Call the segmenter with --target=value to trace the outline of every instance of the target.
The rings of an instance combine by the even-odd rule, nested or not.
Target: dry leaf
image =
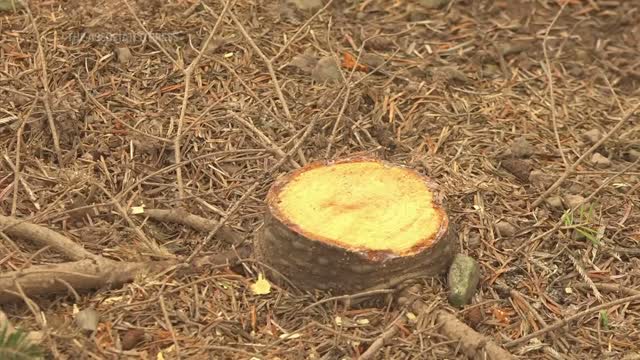
[[[88,308],[75,313],[75,317],[77,326],[82,330],[87,331],[92,331],[90,332],[96,331],[99,323],[100,314],[94,309],[92,308]]]
[[[343,55],[342,67],[343,67],[350,70],[354,69],[357,71],[367,72],[368,71],[368,67],[367,66],[362,64],[358,64],[355,57],[346,51]]]
[[[299,333],[287,333],[279,335],[279,338],[284,340],[289,339],[296,339],[301,337],[301,334]]]
[[[494,308],[493,311],[493,315],[496,320],[503,324],[509,324],[509,315],[508,311],[502,310],[498,308]]]
[[[261,295],[270,294],[271,284],[265,279],[263,274],[259,274],[258,279],[255,283],[251,285],[251,289],[254,294],[257,295]]]
[[[313,56],[308,54],[302,54],[295,56],[289,64],[291,66],[297,68],[304,73],[311,73],[319,60]]]
[[[123,334],[121,341],[121,345],[123,350],[130,350],[143,341],[145,336],[145,333],[143,329],[129,329]]]
[[[158,352],[157,356],[157,360],[165,360],[165,358],[163,354],[163,352],[165,352],[169,353],[174,352],[175,347],[176,346],[172,344],[171,346],[165,349]]]
[[[140,214],[144,213],[144,206],[135,206],[131,208],[131,214]]]
[[[406,315],[407,319],[408,319],[413,323],[417,322],[417,316],[414,314],[410,312],[407,312]]]

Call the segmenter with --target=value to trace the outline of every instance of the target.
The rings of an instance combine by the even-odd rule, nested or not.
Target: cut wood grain
[[[304,290],[330,290],[336,293],[352,293],[374,288],[392,287],[410,278],[441,275],[450,265],[455,247],[442,197],[431,180],[410,169],[371,159],[356,158],[312,163],[280,178],[273,184],[267,196],[267,209],[263,233],[256,239],[255,257],[276,270]]]

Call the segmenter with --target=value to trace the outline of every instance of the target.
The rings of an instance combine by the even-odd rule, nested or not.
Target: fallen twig
[[[593,285],[601,291],[614,292],[620,292],[627,295],[631,296],[632,295],[636,295],[640,294],[640,290],[633,289],[628,287],[625,287],[621,285],[613,284],[600,283],[596,283]],[[576,288],[588,290],[592,287],[588,284],[574,284],[569,286]]]
[[[503,346],[510,348],[517,346],[530,340],[562,327],[569,323],[582,317],[616,305],[627,303],[634,301],[640,300],[640,293],[634,295],[612,301],[595,307],[589,308],[585,310],[564,319],[556,321],[556,322],[542,329],[507,343]]]
[[[460,348],[469,358],[476,359],[509,360],[514,358],[511,354],[492,341],[488,338],[480,334],[459,320],[453,315],[443,310],[437,310],[434,315],[441,333],[452,340],[457,340]],[[411,306],[412,310],[418,313],[429,311],[429,306],[419,299],[405,290],[402,295],[407,304]]]
[[[261,181],[269,176],[280,168],[289,158],[294,152],[297,152],[308,137],[318,121],[324,113],[313,118],[298,141],[294,145],[275,165],[256,180],[245,192],[241,198],[236,201],[226,213],[227,215],[220,219],[217,225],[211,230],[207,236],[199,245],[187,259],[186,262],[189,263],[197,256],[208,243],[225,224],[229,217],[237,211],[240,205],[248,198],[249,198],[258,187]]]
[[[40,79],[43,87],[44,93],[42,98],[53,142],[55,152],[60,166],[63,166],[63,158],[58,133],[50,104],[50,97],[51,93],[49,87],[49,81],[47,69],[47,63],[43,45],[37,25],[29,6],[25,6],[28,16],[33,27],[37,43],[40,66],[42,70]]]
[[[136,262],[124,262],[111,260],[91,253],[86,250],[66,237],[44,227],[0,215],[0,228],[10,235],[24,237],[33,242],[51,247],[76,261],[63,263],[32,266],[24,270],[9,272],[0,275],[0,304],[22,300],[26,297],[45,295],[64,294],[70,292],[75,295],[79,291],[85,291],[105,287],[119,287],[126,283],[131,282],[143,275],[162,272],[182,262],[177,259],[158,261]],[[224,253],[206,256],[194,260],[190,267],[182,270],[193,271],[201,267],[207,267],[227,265],[233,265],[243,258],[248,257],[251,251],[249,247],[241,247]]]
[[[548,88],[552,121],[555,138],[560,154],[565,165],[565,166],[569,164],[564,153],[560,138],[558,131],[556,107],[554,92],[552,71],[547,49],[547,42],[549,38],[549,33],[563,11],[567,3],[565,1],[546,30],[544,36],[542,45],[545,63],[542,67],[546,74],[548,83]]]
[[[265,135],[262,131],[257,128],[251,123],[238,115],[234,111],[229,111],[229,114],[235,119],[247,128],[253,131],[256,135],[264,144],[267,149],[273,152],[280,158],[281,158],[287,155],[281,148]],[[300,168],[300,165],[296,161],[289,157],[289,161],[294,168]]]
[[[201,217],[190,213],[183,209],[173,209],[169,210],[161,209],[145,209],[144,212],[139,215],[148,217],[158,221],[175,223],[185,225],[199,231],[210,231],[216,227],[218,222]],[[226,243],[236,245],[243,241],[243,236],[238,232],[226,225],[222,225],[218,232],[218,238]]]
[[[80,245],[76,243],[67,237],[41,226],[22,221],[15,218],[0,215],[0,230],[11,236],[25,238],[43,247],[48,246],[72,260],[93,259],[100,257],[86,250]]]
[[[568,211],[573,214],[585,204],[595,197],[596,193],[597,194],[619,176],[625,173],[630,169],[635,166],[640,162],[640,159],[638,159],[621,170],[607,178],[601,185],[588,196],[583,200],[574,206],[574,207]],[[561,228],[564,223],[564,218],[560,218],[553,227],[549,230],[543,233],[536,236],[530,240],[525,242],[521,245],[515,250],[516,253],[520,252],[523,248],[543,238]]]
[[[366,360],[373,359],[381,348],[388,343],[397,334],[399,330],[398,325],[401,325],[401,321],[397,320],[374,341],[365,352],[361,354],[358,360]]]
[[[556,189],[573,173],[577,166],[583,162],[589,155],[603,144],[614,133],[620,129],[635,113],[640,108],[640,104],[638,104],[630,111],[606,134],[590,148],[577,160],[568,168],[565,171],[561,177],[551,186],[532,203],[532,208],[537,207],[550,194]]]
[[[173,141],[174,149],[174,159],[176,164],[182,163],[181,156],[181,141],[183,133],[184,120],[186,115],[186,111],[190,94],[192,77],[207,47],[214,37],[227,11],[232,4],[226,1],[221,13],[208,36],[202,44],[200,50],[194,60],[185,68],[182,63],[177,62],[169,53],[150,33],[139,18],[130,4],[125,0],[126,5],[138,24],[149,37],[172,62],[178,68],[183,72],[184,80],[184,89],[176,133]],[[181,166],[175,167],[177,185],[180,199],[184,199],[184,186]],[[173,129],[173,119],[169,126],[169,134]]]
[[[118,287],[125,283],[130,282],[144,273],[163,271],[174,262],[169,261],[147,262],[122,262],[114,261],[103,258],[94,258],[58,264],[42,265],[33,266],[21,271],[10,272],[0,275],[0,304],[22,300],[22,295],[18,292],[17,283],[21,288],[27,297],[67,293],[69,284],[75,291],[95,289],[107,286]]]
[[[186,115],[186,111],[190,94],[190,87],[194,71],[197,67],[203,54],[206,50],[217,31],[217,30],[230,6],[230,2],[225,2],[222,12],[217,20],[208,36],[202,45],[199,53],[184,71],[184,90],[180,113],[178,121],[176,133],[174,139],[174,159],[176,164],[181,163],[182,148],[181,141],[183,134],[184,120]],[[179,194],[179,199],[184,199],[184,185],[182,175],[182,167],[178,166],[176,169],[176,176]]]
[[[229,16],[235,24],[245,39],[264,62],[271,77],[276,94],[281,103],[281,106],[287,119],[290,124],[293,120],[289,107],[284,96],[276,74],[272,62],[258,46],[246,30],[242,24],[232,12]],[[306,165],[306,160],[302,149],[298,149],[297,154],[301,161],[302,165]],[[291,129],[287,126],[286,131],[291,132]]]
[[[258,46],[253,39],[246,30],[242,24],[233,13],[229,13],[229,16],[243,36],[257,54],[263,61],[267,67],[268,72],[273,82],[274,88],[279,99],[281,103],[281,106],[287,119],[291,122],[292,117],[287,103],[282,91],[277,77],[271,61],[267,57]]]
[[[106,195],[107,195],[116,209],[140,239],[145,245],[154,255],[162,257],[172,257],[173,255],[167,250],[163,247],[158,244],[154,239],[147,237],[145,233],[132,221],[127,212],[120,203],[118,199],[107,189],[101,183],[94,182],[94,185],[102,191]]]
[[[452,340],[456,341],[450,345],[458,345],[467,356],[473,359],[511,360],[514,357],[508,352],[484,336],[478,333],[451,314],[443,310],[439,310],[434,313],[437,324],[442,334]],[[430,312],[430,307],[421,300],[417,298],[416,294],[420,289],[420,285],[415,285],[401,291],[397,301],[399,305],[408,306],[416,313],[426,313]],[[395,321],[391,328],[382,333],[359,358],[360,360],[372,359],[381,349],[398,332],[398,323]]]
[[[468,326],[459,320],[454,315],[442,310],[436,312],[437,323],[440,325],[441,332],[451,340],[458,340],[460,344],[460,348],[471,358],[476,359],[491,359],[495,360],[510,359],[514,359],[511,354],[484,336],[478,333]]]

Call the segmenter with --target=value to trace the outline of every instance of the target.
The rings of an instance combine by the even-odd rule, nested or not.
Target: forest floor
[[[254,0],[225,3],[212,0],[31,1],[30,10],[0,12],[0,214],[58,231],[97,256],[127,262],[230,253],[229,240],[178,224],[133,214],[141,209],[181,209],[214,221],[226,219],[225,233],[239,233],[244,244],[250,244],[262,226],[265,194],[275,177],[310,161],[357,155],[373,156],[409,166],[434,179],[446,195],[450,221],[456,225],[460,251],[479,261],[481,282],[471,305],[456,310],[447,304],[446,278],[422,279],[419,297],[432,309],[446,310],[517,357],[559,359],[640,358],[640,211],[640,112],[628,117],[640,101],[640,5],[639,1],[551,0],[454,1],[440,8],[428,8],[413,0],[335,0],[312,9],[298,8],[313,1]],[[249,256],[235,266],[205,266],[188,274],[171,267],[119,286],[40,297],[2,304],[2,309],[17,328],[43,332],[42,347],[55,359],[356,359],[389,328],[399,327],[372,358],[387,359],[451,359],[464,357],[456,341],[442,335],[430,311],[414,314],[396,303],[394,294],[354,305],[321,292],[311,294],[273,285],[268,295],[251,292],[261,268]],[[5,273],[74,260],[10,234],[5,222],[0,248],[0,271]],[[73,319],[84,309],[94,309],[100,318],[92,332],[83,332]],[[514,341],[543,328],[541,335],[520,343]],[[548,327],[584,311],[559,328]],[[566,173],[564,180],[548,194],[544,192]],[[56,274],[41,274],[55,283]]]

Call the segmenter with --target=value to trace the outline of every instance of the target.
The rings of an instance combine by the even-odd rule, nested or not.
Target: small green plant
[[[598,239],[598,232],[594,229],[587,226],[577,225],[579,226],[575,226],[575,230],[580,234],[591,241],[595,245],[600,245],[600,241]],[[583,223],[589,224],[593,218],[594,211],[593,204],[590,204],[588,207],[584,206],[580,206],[578,210],[577,218],[578,222]],[[562,220],[565,226],[573,226],[577,220],[574,217],[574,213],[570,210],[566,210],[562,216]]]
[[[17,330],[10,332],[8,330],[8,326],[5,324],[0,331],[0,359],[7,360],[31,360],[40,359],[42,356],[42,352],[38,344],[33,344],[27,337],[27,333]]]
[[[609,328],[609,321],[608,314],[606,310],[601,310],[599,316],[600,314],[600,322],[603,328],[608,330]]]

